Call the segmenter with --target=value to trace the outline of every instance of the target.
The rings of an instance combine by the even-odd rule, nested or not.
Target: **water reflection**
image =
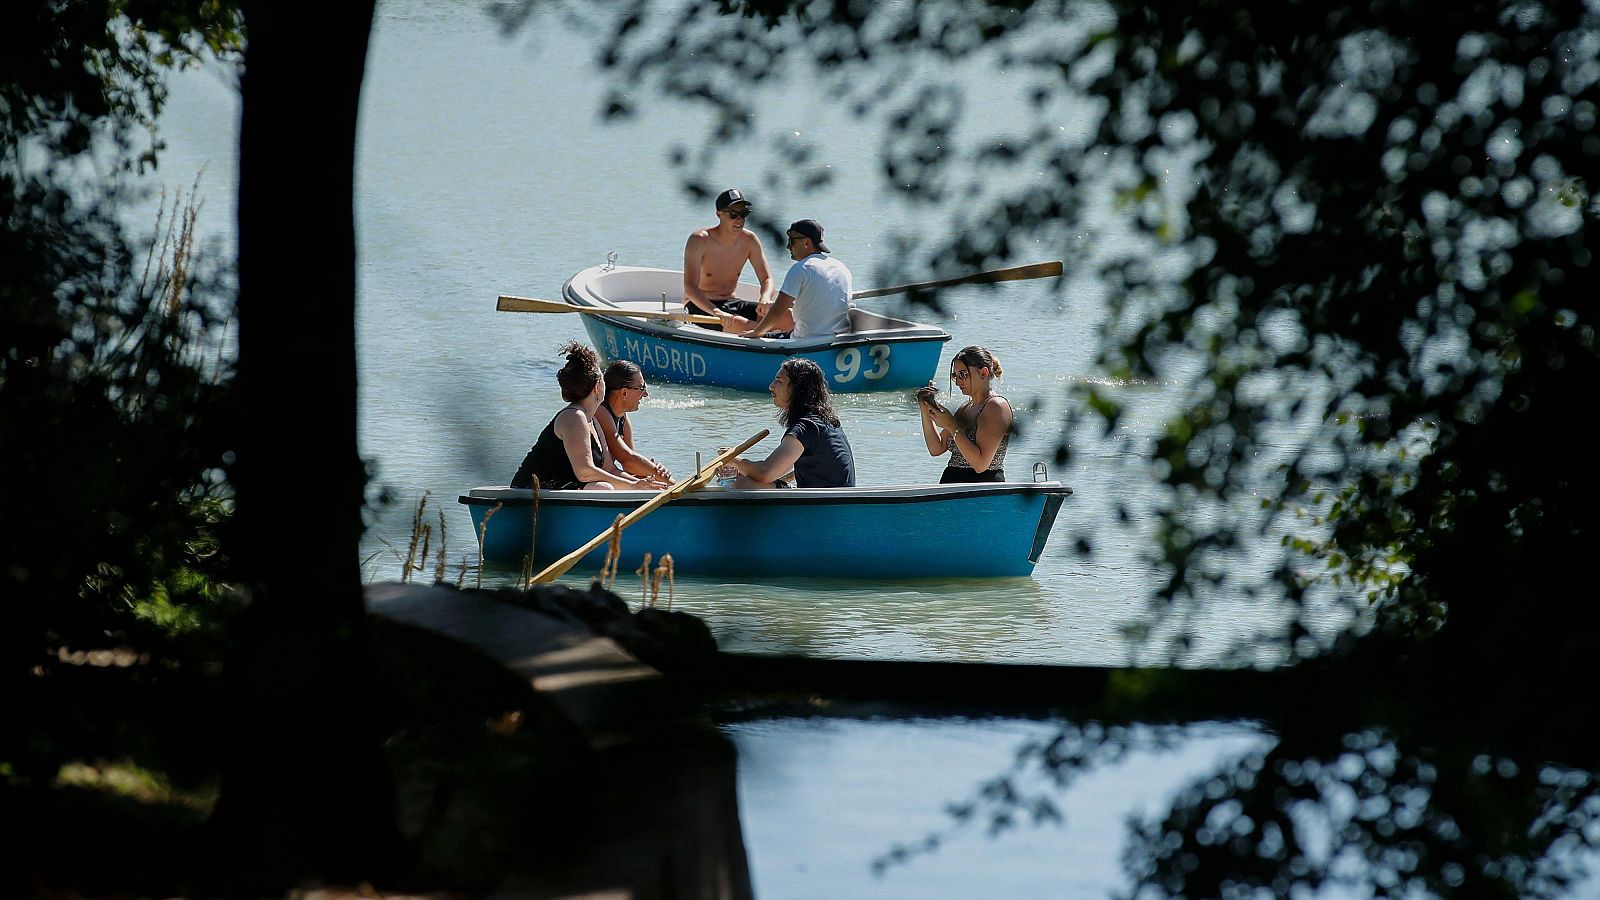
[[[694,599],[681,607],[712,620],[720,645],[726,650],[839,657],[984,659],[1016,652],[1016,647],[1040,643],[1040,635],[1049,631],[1049,613],[1044,591],[1030,579],[1006,579],[1000,582],[892,582],[875,585],[819,579],[801,579],[778,586],[761,585],[701,584],[684,593]]]
[[[656,604],[702,616],[710,626],[723,651],[806,655],[837,658],[932,659],[977,661],[1038,653],[1042,659],[1058,644],[1063,623],[1058,619],[1049,593],[1032,578],[864,582],[856,580],[817,578],[732,581],[680,576],[671,590],[663,583]],[[626,566],[612,588],[636,609],[648,602],[649,593]],[[490,562],[484,569],[483,586],[511,586],[521,578],[520,568]],[[588,587],[592,573],[577,573],[558,582],[580,589]]]
[[[1307,728],[1305,719],[1167,725],[1009,719],[899,720],[804,718],[738,722],[722,726],[740,752],[739,796],[753,879],[761,896],[1327,896],[1412,896],[1585,897],[1600,889],[1600,779],[1591,768],[1544,759],[1536,749],[1403,737],[1381,726],[1354,730]]]
[[[704,617],[723,650],[825,657],[1073,664],[1105,666],[1157,664],[1164,659],[1163,641],[1183,628],[1202,634],[1191,650],[1189,665],[1274,665],[1285,657],[1276,637],[1286,612],[1258,599],[1215,596],[1188,617],[1152,632],[1155,639],[1145,648],[1127,641],[1128,632],[1141,626],[1144,598],[1126,583],[1126,573],[1106,570],[1105,553],[1090,561],[1069,557],[1068,538],[1053,534],[1037,572],[1032,578],[965,580],[862,581],[794,578],[736,581],[680,575],[670,593],[665,583],[657,602]],[[1320,634],[1334,634],[1350,621],[1351,612],[1330,601],[1305,620]],[[625,560],[613,589],[636,608],[647,601],[638,578],[629,572],[639,560]],[[367,565],[369,580],[398,570],[405,548],[402,544],[382,549]],[[520,567],[489,562],[481,576],[483,587],[507,587],[520,583]],[[578,569],[559,582],[585,589],[595,573]],[[446,573],[453,582],[462,572],[454,562]],[[464,584],[474,586],[479,578],[469,572]]]
[[[969,793],[977,773],[1006,770],[1017,746],[1046,740],[1059,729],[1055,723],[1018,719],[862,720],[829,718],[763,720],[722,726],[739,749],[739,808],[754,886],[759,897],[1024,897],[1107,896],[1127,883],[1119,864],[1125,817],[1160,808],[1194,775],[1268,740],[1253,726],[1211,722],[1167,729],[1159,739],[1155,729],[1141,729],[1146,745],[1083,777],[1055,798],[1064,816],[995,838],[981,822],[954,823],[946,808]],[[926,851],[888,868],[874,865],[897,840],[913,840]],[[1018,784],[1038,790],[1048,786],[1035,776],[1022,775]]]
[[[1455,744],[1401,738],[1375,727],[1353,732],[1327,744],[1285,738],[1267,752],[1249,753],[1184,788],[1167,811],[1133,824],[1128,860],[1133,880],[1157,893],[1220,897],[1264,888],[1276,897],[1332,885],[1410,896],[1574,897],[1595,895],[1594,866],[1600,859],[1600,796],[1594,771]],[[1047,769],[1061,768],[1040,753],[1034,758]]]

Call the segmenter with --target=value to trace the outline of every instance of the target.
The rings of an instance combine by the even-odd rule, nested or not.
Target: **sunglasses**
[[[738,219],[743,219],[748,217],[753,210],[753,207],[747,207],[742,209],[736,210],[731,209],[726,211],[731,218]]]
[[[979,371],[979,369],[970,368],[963,370],[951,372],[951,378],[958,382],[965,382],[970,376]]]
[[[648,396],[648,387],[642,384],[640,385],[626,385],[625,388],[639,392],[643,396]]]

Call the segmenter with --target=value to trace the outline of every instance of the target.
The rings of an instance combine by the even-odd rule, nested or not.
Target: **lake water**
[[[1056,731],[1050,723],[1018,720],[949,720],[870,721],[801,719],[746,723],[731,729],[739,749],[741,814],[754,887],[760,898],[1062,898],[1107,897],[1127,888],[1120,864],[1126,817],[1159,815],[1190,776],[1225,759],[1271,743],[1247,725],[1207,724],[1169,731],[1170,745],[1140,750],[1114,764],[1090,770],[1065,789],[1048,791],[1063,821],[1029,825],[992,837],[981,821],[957,826],[945,806],[971,799],[980,781],[1009,772],[1015,749],[1026,741],[1046,739]],[[938,836],[938,848],[875,871],[874,865],[897,845],[918,845],[929,835]],[[1037,779],[1019,775],[1014,783],[1022,791],[1043,789]]]
[[[426,492],[447,517],[452,561],[473,555],[470,522],[455,496],[473,486],[505,483],[542,426],[562,405],[554,378],[559,343],[587,338],[577,317],[495,312],[498,293],[557,297],[564,279],[617,251],[620,263],[677,268],[687,233],[714,220],[709,203],[686,200],[667,158],[672,143],[697,141],[706,117],[657,103],[623,125],[598,122],[605,77],[589,64],[588,38],[550,17],[507,39],[479,4],[389,0],[379,5],[363,97],[358,168],[360,445],[398,501],[378,514],[363,543],[363,569],[371,581],[398,578],[415,502]],[[845,657],[1115,665],[1160,657],[1125,642],[1122,628],[1142,613],[1159,576],[1147,561],[1149,522],[1114,528],[1118,505],[1150,495],[1150,475],[1129,465],[1132,451],[1159,431],[1161,412],[1180,399],[1170,384],[1113,384],[1093,365],[1103,291],[1083,280],[1023,282],[947,293],[941,323],[960,345],[984,344],[1005,364],[1002,391],[1020,411],[1041,404],[1009,451],[1007,470],[1016,479],[1053,456],[1070,385],[1097,381],[1130,405],[1131,413],[1110,438],[1076,437],[1070,465],[1049,472],[1073,488],[1034,576],[1025,579],[887,584],[829,581],[725,582],[684,573],[677,581],[674,606],[706,618],[725,650]],[[1103,893],[1116,883],[1117,825],[1224,752],[1265,738],[1242,726],[1200,736],[1188,752],[1137,758],[1074,790],[1091,799],[1063,832],[993,844],[977,836],[876,880],[867,867],[871,855],[940,825],[938,807],[1003,767],[1020,739],[1045,725],[1015,722],[819,723],[804,721],[730,726],[741,753],[741,794],[753,869],[762,896],[1035,896]],[[895,264],[890,233],[940,228],[941,218],[906,206],[876,184],[879,135],[817,98],[773,93],[761,103],[767,127],[790,127],[818,147],[808,165],[829,167],[832,184],[811,195],[773,188],[760,178],[775,159],[764,141],[722,156],[709,181],[746,190],[768,226],[810,216],[824,222],[834,254],[854,269],[858,289],[877,286]],[[232,241],[237,99],[229,79],[205,70],[178,78],[164,123],[163,182],[185,188],[204,167],[202,229]],[[641,448],[683,474],[695,461],[775,423],[769,397],[657,383],[634,420]],[[924,451],[917,412],[908,395],[838,397],[863,484],[935,481],[944,463]],[[1200,616],[1194,665],[1217,660],[1238,636],[1277,621],[1271,607],[1213,596]],[[985,118],[997,133],[1021,127],[1022,88],[995,77]],[[1071,235],[1059,244],[1021,247],[1016,263],[1071,258],[1083,248]],[[952,552],[983,537],[980,523],[927,552]],[[932,318],[885,297],[871,302],[894,314]],[[779,278],[789,260],[768,241],[769,257]],[[485,584],[511,583],[516,573],[490,569]],[[1093,538],[1092,558],[1073,549],[1078,533]],[[316,518],[315,486],[307,486],[307,521]],[[1344,620],[1330,609],[1317,620],[1328,629]],[[305,198],[309,218],[323,198]]]
[[[705,116],[661,105],[622,125],[601,125],[598,112],[605,81],[581,51],[592,40],[549,16],[508,39],[480,5],[396,0],[379,5],[363,98],[358,167],[360,445],[397,501],[378,515],[363,545],[364,572],[372,581],[399,577],[415,502],[425,494],[447,517],[452,564],[475,554],[469,518],[454,498],[465,488],[506,482],[540,429],[562,405],[554,379],[559,343],[588,338],[577,317],[496,312],[500,292],[557,298],[564,279],[617,251],[621,263],[678,267],[688,231],[715,222],[706,204],[685,199],[667,159],[670,144],[696,138]],[[1159,577],[1143,557],[1153,547],[1147,521],[1116,528],[1118,505],[1136,509],[1153,488],[1149,472],[1130,466],[1132,452],[1160,431],[1162,413],[1180,399],[1170,384],[1114,384],[1094,367],[1101,288],[1080,277],[946,291],[944,316],[907,308],[898,296],[869,301],[895,314],[940,322],[953,336],[942,365],[960,345],[986,345],[1005,365],[1000,391],[1012,400],[1026,429],[1007,452],[1010,477],[1029,478],[1034,461],[1052,461],[1071,384],[1097,382],[1128,405],[1130,413],[1112,436],[1074,435],[1070,464],[1048,473],[1073,488],[1033,577],[1018,580],[898,584],[817,582],[729,583],[680,574],[675,606],[707,617],[726,649],[842,656],[1116,664],[1160,657],[1127,645],[1122,628],[1141,613]],[[748,159],[726,159],[709,180],[746,189],[770,225],[810,216],[823,221],[836,256],[853,268],[859,289],[879,284],[896,259],[887,236],[938,227],[925,210],[909,208],[878,185],[875,129],[827,107],[773,95],[766,124],[804,123],[834,181],[820,193],[767,192],[757,180],[773,164],[772,153],[754,141]],[[216,72],[179,78],[163,128],[169,144],[160,177],[173,189],[188,186],[203,167],[203,228],[231,241],[237,99]],[[678,473],[776,421],[768,396],[658,383],[634,417],[639,446]],[[861,484],[937,481],[944,460],[925,454],[917,410],[907,394],[840,396],[836,404],[854,447]],[[1194,665],[1216,659],[1240,634],[1277,620],[1272,609],[1219,596],[1205,598]],[[998,133],[1022,127],[1027,107],[998,79],[984,120]],[[1072,258],[1077,246],[1027,247],[1016,263]],[[927,552],[951,552],[983,535],[976,525]],[[1120,252],[1113,217],[1095,252]],[[768,256],[779,278],[790,261],[768,240]],[[484,583],[511,583],[515,571],[489,569]],[[1093,541],[1092,557],[1073,549],[1079,534]],[[1344,620],[1330,609],[1320,620],[1328,628]]]

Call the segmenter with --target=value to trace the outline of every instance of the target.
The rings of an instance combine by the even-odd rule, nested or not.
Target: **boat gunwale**
[[[610,316],[598,311],[592,316],[622,330],[660,339],[672,339],[731,350],[789,356],[869,344],[938,342],[942,344],[952,340],[952,335],[940,326],[914,322],[878,313],[871,314],[907,325],[906,329],[880,329],[847,332],[829,337],[798,339],[755,339],[696,328],[691,331],[689,326],[621,316]],[[572,284],[586,274],[604,267],[594,266],[576,273],[563,284],[562,295],[573,304],[596,310],[608,308],[573,290]],[[677,271],[655,267],[616,267],[632,271],[671,272]]]
[[[1018,495],[1071,496],[1073,489],[1059,482],[1007,482],[965,485],[914,484],[861,488],[815,488],[734,490],[723,488],[700,491],[681,495],[676,502],[702,506],[756,506],[770,504],[790,506],[911,504],[993,496]],[[540,491],[539,500],[541,505],[633,508],[657,494],[652,491],[591,491],[569,490]],[[532,506],[532,489],[516,489],[505,486],[480,486],[458,496],[458,503],[469,506]],[[472,491],[527,492],[516,496],[473,496]],[[913,493],[916,489],[938,488],[935,492]]]

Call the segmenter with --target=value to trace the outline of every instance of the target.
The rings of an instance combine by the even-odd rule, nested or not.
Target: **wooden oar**
[[[681,312],[669,312],[646,310],[630,310],[581,306],[560,301],[502,295],[498,297],[497,310],[544,313],[575,313],[595,315],[682,321],[698,324],[718,325],[721,321],[713,316],[692,314]]]
[[[986,283],[1060,276],[1064,270],[1061,260],[982,272],[965,276],[854,292],[851,298],[855,300],[918,290],[925,290],[972,283]]]
[[[532,579],[532,583],[547,583],[567,572],[583,558],[608,540],[614,530],[625,529],[660,506],[684,494],[698,489],[714,477],[717,469],[724,463],[748,449],[769,435],[769,429],[763,430],[734,448],[718,456],[697,472],[666,489],[621,519],[620,523],[608,528],[586,543],[550,565]]]

